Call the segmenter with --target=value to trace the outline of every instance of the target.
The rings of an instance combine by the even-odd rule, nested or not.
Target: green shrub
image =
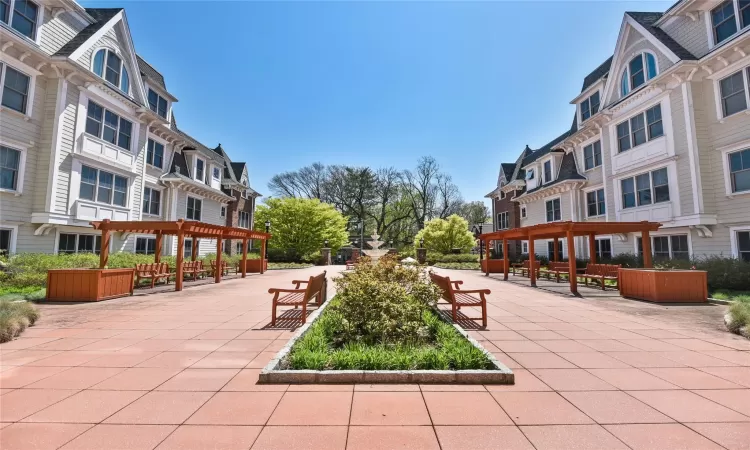
[[[437,262],[433,267],[437,268],[457,270],[480,270],[481,266],[479,262]]]
[[[472,263],[470,262],[479,263],[479,254],[448,254],[443,256],[436,261],[439,263]]]
[[[27,326],[32,326],[37,320],[39,316],[38,310],[31,304],[24,301],[16,302],[4,300],[0,302],[0,343],[9,341],[20,334]]]
[[[730,320],[727,324],[727,328],[734,333],[740,333],[744,330],[746,337],[750,337],[750,300],[746,296],[744,299],[733,301],[729,308],[729,312]]]

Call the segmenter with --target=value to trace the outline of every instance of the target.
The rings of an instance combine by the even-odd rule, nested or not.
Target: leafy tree
[[[310,260],[314,258],[327,238],[329,246],[335,251],[347,243],[348,239],[346,228],[347,222],[346,218],[331,205],[324,203],[317,199],[291,198],[268,198],[264,205],[259,205],[256,210],[255,230],[264,231],[266,220],[270,220],[272,237],[269,241],[269,249],[293,250],[304,260]]]
[[[492,222],[492,218],[490,216],[490,211],[483,201],[473,201],[462,204],[461,210],[458,214],[462,217],[467,220],[470,225],[480,224]]]
[[[445,219],[438,218],[428,221],[423,229],[418,232],[414,241],[417,247],[423,237],[425,242],[424,247],[429,251],[444,253],[450,253],[452,249],[457,248],[467,253],[475,245],[475,241],[474,237],[468,228],[468,222],[460,216],[454,214]]]

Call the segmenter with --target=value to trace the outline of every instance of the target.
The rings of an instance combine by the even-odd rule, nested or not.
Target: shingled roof
[[[533,193],[560,183],[564,181],[579,180],[586,180],[586,178],[578,173],[573,153],[565,153],[562,159],[560,169],[557,178],[552,182],[540,185],[531,190],[530,190],[525,193]]]
[[[98,31],[117,14],[123,10],[123,8],[86,8],[86,12],[96,21],[87,26],[69,41],[60,48],[53,56],[69,56],[74,52]]]
[[[512,178],[516,167],[516,163],[501,163],[501,169],[505,177],[506,181],[511,181]]]
[[[589,87],[603,77],[609,72],[613,58],[613,56],[611,56],[599,66],[590,73],[584,78],[583,84],[581,92],[585,91]]]
[[[147,62],[139,55],[136,55],[139,68],[141,74],[160,87],[165,90],[167,89],[165,83],[163,75]]]
[[[626,12],[626,14],[630,16],[646,29],[668,48],[679,58],[682,60],[698,60],[695,56],[678,43],[664,31],[654,25],[663,15],[663,13],[649,12]]]

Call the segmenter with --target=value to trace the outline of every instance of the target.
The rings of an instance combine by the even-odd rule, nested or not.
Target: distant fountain
[[[366,243],[371,247],[371,249],[363,250],[363,253],[374,261],[377,261],[381,257],[388,253],[388,249],[379,249],[385,242],[379,240],[380,235],[376,234],[371,235],[372,240]]]

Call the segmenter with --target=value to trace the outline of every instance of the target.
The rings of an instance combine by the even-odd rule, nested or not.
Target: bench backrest
[[[594,264],[588,263],[586,270],[586,274],[591,275],[598,275],[603,276],[618,277],[618,270],[622,265],[602,264]]]
[[[438,274],[431,273],[430,275],[431,281],[441,289],[442,293],[442,298],[447,301],[452,303],[454,300],[454,296],[452,286],[449,278],[437,275]]]
[[[316,276],[311,276],[308,283],[305,294],[305,301],[308,301],[317,296],[320,295],[319,301],[321,302],[324,300],[325,292],[322,291],[326,288],[326,271],[323,271],[322,273]]]
[[[214,260],[210,260],[209,262],[212,269],[215,269],[216,267],[216,261]],[[227,263],[224,259],[221,263],[222,268],[226,268],[227,267]]]
[[[154,272],[160,274],[168,273],[168,267],[167,263],[140,263],[136,265],[135,271],[139,272]]]
[[[185,261],[187,262],[183,262],[183,270],[200,270],[202,265],[202,261]]]
[[[551,262],[553,261],[549,262],[548,267],[551,270],[568,270],[569,266],[569,262]]]
[[[530,267],[530,260],[524,260],[522,264],[522,268],[527,269],[531,268]],[[541,266],[541,261],[537,260],[535,262],[535,268],[539,269]]]

